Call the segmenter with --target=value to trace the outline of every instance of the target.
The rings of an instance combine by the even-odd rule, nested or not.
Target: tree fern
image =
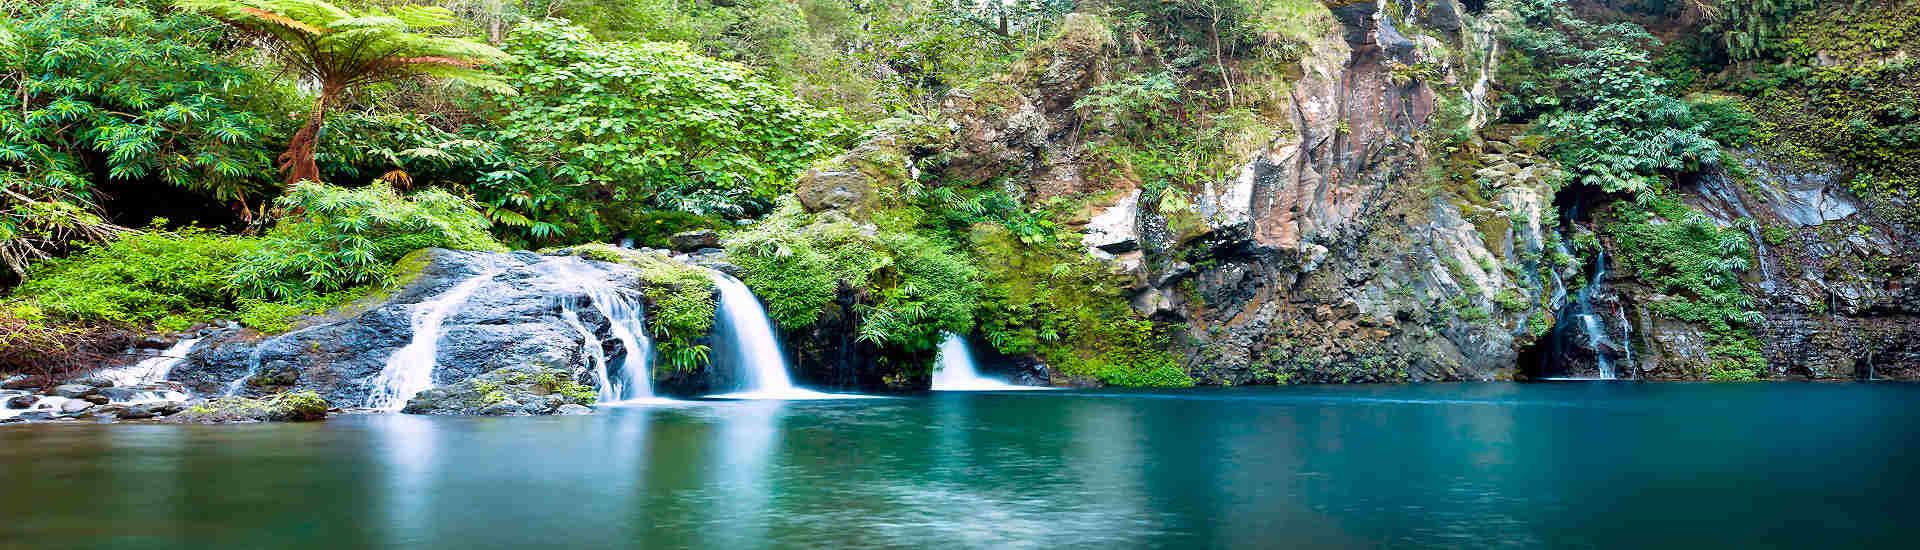
[[[483,70],[483,66],[506,60],[509,56],[494,47],[465,39],[427,34],[456,23],[449,9],[433,6],[373,7],[363,11],[350,10],[322,0],[176,0],[176,6],[206,14],[276,42],[271,50],[288,66],[320,84],[320,94],[308,121],[295,135],[279,162],[288,187],[301,180],[319,181],[320,175],[314,156],[326,111],[339,95],[357,87],[425,75],[462,82],[503,93],[514,91],[501,78]]]

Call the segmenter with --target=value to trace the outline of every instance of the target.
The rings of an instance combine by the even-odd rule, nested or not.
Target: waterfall
[[[598,387],[597,399],[603,403],[627,400],[652,398],[650,361],[652,345],[646,332],[644,305],[634,291],[615,287],[599,274],[590,272],[585,263],[573,262],[556,267],[554,275],[561,278],[567,288],[579,288],[585,296],[583,300],[563,299],[560,305],[563,319],[583,337],[583,350],[591,362]],[[582,307],[590,307],[608,321],[612,336],[621,343],[625,354],[617,370],[612,368],[601,345],[601,340],[580,321],[578,313]]]
[[[940,346],[938,364],[932,378],[932,390],[965,391],[1023,389],[1023,387],[1011,385],[999,380],[979,376],[966,341],[955,334],[947,333]]]
[[[1560,358],[1562,339],[1574,335],[1565,331],[1578,331],[1580,337],[1584,337],[1587,348],[1593,350],[1598,380],[1615,380],[1619,377],[1610,351],[1616,347],[1600,314],[1593,308],[1592,297],[1603,284],[1607,274],[1606,252],[1602,249],[1596,255],[1588,281],[1579,291],[1575,293],[1549,338],[1553,341],[1555,358]],[[1551,365],[1543,356],[1542,371],[1547,372]],[[1622,315],[1622,329],[1626,328],[1624,315]],[[1627,358],[1631,362],[1630,350]]]
[[[376,409],[399,410],[415,395],[433,386],[432,374],[437,358],[437,343],[443,321],[467,301],[468,297],[493,278],[495,272],[487,272],[462,282],[433,300],[419,304],[414,309],[411,321],[413,334],[410,343],[395,352],[388,358],[385,367],[373,383],[374,387],[368,398],[367,407]],[[256,349],[254,361],[257,369],[259,351]]]
[[[1637,365],[1634,360],[1633,352],[1631,343],[1632,337],[1632,332],[1628,317],[1623,309],[1616,304],[1616,314],[1619,320],[1621,336],[1620,346],[1626,361],[1629,366],[1635,367],[1634,377],[1638,377]]]
[[[95,375],[111,380],[119,387],[131,387],[154,383],[165,380],[175,366],[186,359],[186,354],[202,339],[196,338],[190,338],[181,340],[158,355],[144,359],[131,366],[102,370]]]
[[[715,271],[712,276],[719,291],[718,311],[715,320],[713,336],[716,355],[741,369],[744,385],[740,391],[719,396],[750,399],[796,399],[817,398],[829,395],[795,387],[788,372],[788,366],[780,350],[770,322],[761,303],[743,283],[734,277]]]

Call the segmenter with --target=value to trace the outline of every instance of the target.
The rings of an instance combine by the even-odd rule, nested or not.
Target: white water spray
[[[713,335],[715,352],[729,354],[725,357],[741,369],[745,382],[742,391],[718,395],[714,397],[746,399],[812,399],[849,396],[827,394],[794,387],[788,372],[788,366],[780,350],[770,322],[761,303],[743,283],[734,277],[715,271],[713,277],[720,294]]]
[[[989,378],[979,375],[969,349],[964,339],[952,333],[947,333],[940,347],[938,363],[932,379],[932,389],[939,391],[975,391],[1035,389],[1030,387],[1012,385],[997,379]]]
[[[583,337],[583,350],[592,364],[598,388],[598,400],[603,403],[627,400],[652,398],[650,367],[652,344],[646,332],[643,304],[632,291],[615,287],[597,274],[587,272],[586,264],[576,263],[564,264],[555,273],[570,287],[583,291],[585,305],[573,300],[561,300],[562,318]],[[602,348],[600,339],[581,322],[577,313],[583,306],[592,308],[608,321],[611,334],[623,346],[624,356],[617,370],[612,368]]]
[[[186,354],[202,339],[190,338],[181,340],[158,355],[144,359],[133,365],[99,371],[96,376],[112,380],[118,387],[131,387],[160,382],[169,376],[173,368],[186,359]]]
[[[445,318],[462,306],[477,289],[493,279],[495,272],[487,272],[462,282],[433,300],[419,304],[414,310],[411,321],[413,335],[410,343],[393,353],[375,382],[367,402],[369,408],[388,410],[400,410],[416,394],[433,386],[432,372],[437,360],[437,343]]]

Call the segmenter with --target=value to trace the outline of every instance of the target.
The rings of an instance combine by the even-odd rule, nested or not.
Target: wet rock
[[[65,402],[60,405],[59,410],[61,414],[73,414],[85,411],[95,406],[94,404],[83,400],[74,399]]]
[[[479,414],[485,416],[516,416],[527,415],[527,413],[522,405],[516,401],[509,399],[488,405],[480,410]]]
[[[55,387],[52,392],[53,395],[73,399],[77,399],[96,392],[96,387],[90,385],[72,384],[64,384]]]
[[[669,237],[669,241],[673,250],[683,252],[692,252],[704,249],[718,249],[721,245],[721,240],[718,233],[709,229],[704,229],[677,233]]]
[[[636,297],[646,284],[639,269],[624,264],[624,254],[644,256],[633,261],[671,262],[663,254],[621,250],[565,250],[552,257],[528,252],[492,253],[432,249],[418,252],[400,261],[403,278],[386,294],[368,301],[373,304],[336,312],[280,335],[262,338],[247,331],[225,331],[203,343],[169,376],[199,395],[221,395],[235,379],[249,378],[238,393],[251,397],[288,389],[314,390],[329,402],[351,407],[365,406],[390,355],[412,342],[414,319],[452,288],[477,277],[486,277],[461,303],[451,305],[440,327],[431,377],[435,385],[452,385],[502,368],[533,364],[566,370],[571,378],[590,371],[589,339],[602,350],[611,364],[623,361],[626,351],[612,335],[610,322],[593,307],[577,307],[579,330],[564,316],[561,304],[591,304],[582,280],[599,281]]]
[[[48,421],[54,419],[55,411],[42,409],[28,411],[20,414],[14,417],[22,421]]]
[[[229,397],[200,401],[168,417],[167,422],[205,424],[267,421],[288,422],[325,420],[330,408],[329,404],[316,393],[309,391],[278,394],[259,399],[244,397]],[[146,405],[147,410],[156,412],[174,408],[175,404],[156,404]]]
[[[98,388],[112,387],[116,385],[112,380],[104,377],[94,376],[89,376],[68,381],[67,384],[82,385]]]
[[[1089,221],[1082,242],[1090,248],[1109,254],[1120,254],[1140,249],[1139,214],[1139,202],[1140,191],[1135,190],[1104,210]]]
[[[127,407],[116,415],[118,418],[132,420],[153,418],[161,415],[151,409],[151,405],[141,404]]]
[[[105,405],[113,400],[108,397],[98,393],[83,396],[81,399],[87,402],[97,405]]]
[[[163,401],[144,404],[144,407],[155,414],[161,416],[167,416],[177,414],[186,410],[188,406],[186,403],[177,401]]]
[[[136,400],[144,391],[134,388],[115,387],[111,388],[100,388],[99,395],[104,397],[113,402],[123,402]]]
[[[19,390],[33,389],[39,386],[30,377],[23,375],[16,375],[0,380],[0,389]]]
[[[570,404],[582,405],[593,403],[596,398],[594,390],[577,381],[573,373],[567,369],[518,366],[496,370],[455,384],[423,391],[407,403],[401,412],[411,414],[480,415],[533,414],[555,414],[560,408]]]
[[[594,411],[591,407],[575,404],[566,404],[559,407],[554,414],[559,415],[591,415]]]
[[[27,409],[31,407],[41,399],[36,395],[17,395],[7,398],[5,401],[6,408],[15,409]]]

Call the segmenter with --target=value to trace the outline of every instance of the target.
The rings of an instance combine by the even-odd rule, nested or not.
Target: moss
[[[309,390],[276,394],[257,399],[241,397],[223,397],[201,404],[168,418],[168,422],[183,423],[214,423],[272,421],[313,421],[326,419],[329,407],[328,402],[315,392]]]
[[[715,318],[715,286],[710,274],[706,269],[674,261],[659,254],[620,248],[600,243],[594,243],[567,249],[572,253],[591,260],[622,264],[638,269],[642,280],[646,282],[644,293],[648,300],[647,326],[662,366],[685,371],[696,370],[707,364],[709,347],[700,343],[710,334]]]
[[[729,241],[730,259],[747,270],[743,280],[765,302],[771,318],[784,330],[799,331],[811,328],[843,285],[859,294],[859,340],[879,346],[887,356],[926,362],[902,368],[931,371],[930,359],[946,332],[967,333],[971,327],[979,286],[973,266],[959,257],[947,244],[913,232],[862,226],[837,213],[808,216],[790,199],[772,216]]]

